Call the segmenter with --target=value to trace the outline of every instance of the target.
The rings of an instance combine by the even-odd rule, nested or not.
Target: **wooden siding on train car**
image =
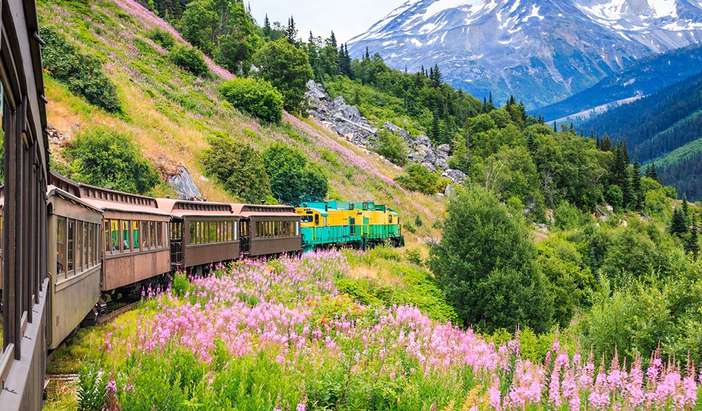
[[[168,237],[168,224],[170,220],[169,216],[134,213],[106,210],[103,217],[107,220],[150,221],[162,222],[162,237],[165,243],[159,248],[140,249],[140,251],[118,252],[105,252],[105,237],[101,235],[101,246],[103,258],[102,291],[109,291],[136,283],[171,271],[170,252]]]
[[[185,216],[183,219],[183,259],[185,268],[195,267],[220,262],[237,260],[240,256],[240,243],[238,225],[240,221],[239,217],[209,216]],[[190,231],[189,227],[191,223],[200,222],[216,222],[218,221],[236,222],[238,224],[232,226],[233,233],[235,240],[225,242],[201,244],[191,244]]]
[[[99,251],[92,266],[88,266],[81,272],[73,276],[61,275],[57,274],[57,221],[58,217],[69,218],[95,224],[97,228],[96,236],[101,236],[102,230],[102,216],[100,212],[54,195],[50,197],[49,203],[52,209],[48,222],[48,267],[50,282],[50,288],[48,310],[48,349],[55,349],[80,323],[98,302],[101,292],[100,288],[102,265]],[[100,250],[100,244],[98,240],[95,246]]]
[[[166,247],[161,249],[143,251],[135,253],[106,254],[103,263],[103,270],[102,291],[109,291],[145,280],[171,271],[170,262],[170,249]]]
[[[256,221],[287,221],[299,223],[300,221],[299,217],[282,217],[273,215],[271,216],[253,216],[249,218],[249,255],[254,256],[277,255],[297,253],[302,251],[302,237],[298,226],[296,235],[285,237],[268,238],[260,237],[256,231]]]

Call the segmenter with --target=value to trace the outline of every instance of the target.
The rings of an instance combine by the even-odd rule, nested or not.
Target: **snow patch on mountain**
[[[438,63],[448,82],[482,98],[491,93],[499,100],[505,100],[510,94],[519,96],[532,108],[552,103],[591,86],[604,77],[627,67],[639,58],[702,42],[702,0],[416,0],[407,2],[374,25],[366,32],[351,40],[350,49],[355,56],[363,55],[367,46],[371,53],[378,53],[393,67],[415,71]]]

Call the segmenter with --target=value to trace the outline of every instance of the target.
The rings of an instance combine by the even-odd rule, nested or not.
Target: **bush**
[[[230,103],[235,107],[240,110],[256,117],[266,122],[277,123],[281,121],[284,101],[282,94],[276,90],[268,81],[249,78],[236,78],[225,82],[221,85],[220,90],[221,95]]]
[[[156,28],[152,30],[147,33],[147,37],[165,49],[169,50],[175,45],[175,41],[173,36],[164,30]]]
[[[554,301],[548,290],[548,283],[540,272],[536,270],[533,262],[536,254],[526,223],[521,215],[511,215],[507,207],[499,202],[493,193],[479,187],[465,189],[458,187],[455,195],[450,198],[441,241],[431,249],[429,264],[444,291],[465,324],[475,325],[482,329],[490,331],[501,328],[512,330],[519,326],[527,325],[540,333],[550,327]]]
[[[438,173],[432,172],[425,167],[419,164],[413,163],[406,168],[404,174],[396,178],[396,181],[404,188],[408,190],[415,191],[430,195],[441,192],[445,189],[446,183]]]
[[[78,401],[78,411],[102,411],[105,405],[107,398],[107,379],[103,371],[93,364],[89,364],[80,369],[76,396]]]
[[[181,46],[179,45],[172,48],[169,54],[169,58],[174,64],[196,76],[205,76],[208,72],[208,67],[201,52],[191,47]]]
[[[554,220],[555,226],[563,230],[579,228],[583,224],[584,218],[583,214],[574,206],[564,200],[559,205],[554,212]]]
[[[264,152],[263,159],[266,171],[270,178],[272,194],[277,200],[285,204],[298,205],[306,201],[321,201],[327,196],[328,184],[327,178],[318,167],[311,165],[300,151],[279,143],[275,143]]]
[[[143,156],[139,149],[127,135],[105,128],[93,128],[79,133],[66,149],[64,153],[70,164],[70,177],[85,183],[121,191],[143,194],[150,192],[159,182],[159,176],[155,169]]]
[[[271,195],[270,181],[261,156],[254,148],[249,145],[238,143],[228,136],[224,135],[214,135],[209,140],[210,148],[204,152],[202,161],[206,174],[214,177],[223,185],[225,189],[245,202],[254,203],[266,202]]]
[[[117,94],[116,87],[108,78],[104,72],[100,61],[93,57],[81,54],[75,47],[67,42],[64,37],[48,27],[41,27],[40,32],[41,37],[45,44],[42,50],[44,67],[52,77],[67,86],[70,92],[86,99],[89,103],[101,108],[110,113],[120,113],[122,109]]]
[[[172,289],[175,295],[179,297],[184,297],[186,293],[190,290],[191,286],[190,282],[186,274],[182,272],[177,272],[174,277],[172,285]]]
[[[378,140],[375,146],[375,151],[393,163],[400,166],[404,166],[407,161],[407,147],[406,143],[402,137],[387,130],[382,130],[378,132]]]
[[[269,42],[260,49],[254,57],[254,63],[259,69],[259,75],[270,83],[284,95],[284,107],[291,112],[301,112],[303,104],[307,81],[313,77],[313,72],[306,52],[290,43],[287,39],[281,39]]]

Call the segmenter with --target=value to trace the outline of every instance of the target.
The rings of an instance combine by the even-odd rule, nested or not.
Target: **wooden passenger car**
[[[155,199],[148,197],[105,189],[88,185],[79,184],[81,197],[85,202],[102,211],[104,215],[102,242],[103,263],[102,278],[102,291],[108,291],[134,284],[171,271],[170,250],[167,233],[170,216],[159,209]]]
[[[172,219],[170,225],[171,262],[174,270],[189,269],[214,263],[230,261],[238,259],[240,254],[239,235],[239,217],[234,214],[230,204],[220,203],[187,201],[167,199],[158,199],[157,202],[161,211],[170,215]]]
[[[300,230],[300,216],[295,213],[294,207],[286,206],[260,205],[235,204],[231,206],[235,214],[241,217],[240,233],[242,249],[242,254],[252,257],[261,256],[273,256],[287,254],[299,254],[302,250],[302,242]]]
[[[48,322],[48,348],[55,349],[70,334],[95,307],[101,295],[101,273],[102,263],[100,249],[100,234],[102,230],[102,212],[80,200],[76,196],[54,186],[49,186],[48,195],[48,269],[50,281],[49,286]]]

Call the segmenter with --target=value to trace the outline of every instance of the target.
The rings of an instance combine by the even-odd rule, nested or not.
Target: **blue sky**
[[[405,2],[405,0],[248,0],[255,18],[262,23],[267,12],[271,21],[287,22],[289,15],[293,15],[305,39],[311,29],[315,35],[326,35],[333,30],[339,41],[344,42],[368,29],[371,25]]]

